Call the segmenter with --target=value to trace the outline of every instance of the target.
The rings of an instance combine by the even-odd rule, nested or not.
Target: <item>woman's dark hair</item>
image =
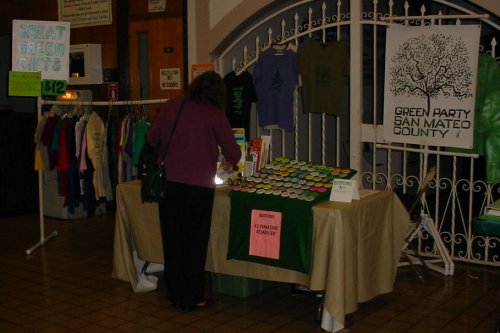
[[[206,104],[207,103],[213,104],[222,109],[225,109],[226,101],[226,88],[222,78],[219,74],[213,71],[207,71],[195,77],[195,78],[191,83],[188,88],[187,95],[187,99]]]

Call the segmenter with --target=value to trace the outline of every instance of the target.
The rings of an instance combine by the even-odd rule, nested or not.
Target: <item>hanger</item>
[[[51,117],[55,115],[60,115],[61,111],[61,109],[58,105],[54,104],[53,104],[48,112],[48,115]]]
[[[140,109],[138,120],[141,123],[147,122],[148,118],[148,109],[145,104],[141,104]]]
[[[113,114],[114,104],[113,106],[113,101],[111,98],[108,103],[107,120],[108,122],[111,117],[112,112]]]
[[[279,51],[284,52],[288,47],[290,42],[288,41],[284,42],[273,42],[271,45],[271,47],[275,50],[279,52]]]
[[[79,115],[81,115],[81,101],[77,101],[76,104],[74,104],[71,110],[64,115],[66,117],[71,117]]]
[[[89,109],[86,109],[83,114],[82,116],[85,122],[86,120],[86,123],[89,119],[91,115],[91,114],[93,111]]]

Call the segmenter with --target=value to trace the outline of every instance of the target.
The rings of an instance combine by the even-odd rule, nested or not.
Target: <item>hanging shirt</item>
[[[69,154],[69,137],[68,133],[69,129],[69,119],[70,118],[66,117],[62,119],[58,137],[57,154],[57,160],[56,169],[60,172],[66,171],[70,169]]]
[[[43,131],[47,118],[48,113],[45,113],[38,122],[35,132],[34,139],[35,146],[34,165],[34,170],[41,171],[45,170],[48,166],[48,159],[44,162],[43,155],[44,149],[48,158],[46,147],[41,143],[41,138]]]
[[[80,173],[82,173],[86,170],[87,170],[86,160],[87,150],[86,129],[86,121],[84,121],[84,123],[82,127],[80,135],[79,162],[78,164]]]
[[[311,113],[324,113],[339,116],[342,98],[344,94],[344,77],[349,74],[349,51],[346,45],[341,41],[322,43],[318,40],[310,39],[306,39],[298,46],[298,71],[300,75],[302,87],[301,87],[304,112]]]
[[[149,128],[149,123],[144,120],[139,120],[133,125],[135,126],[134,131],[134,147],[132,159],[132,164],[137,166],[140,162],[140,158],[146,139],[147,132]]]
[[[270,47],[261,53],[255,65],[253,74],[254,80],[254,84],[257,96],[257,102],[256,107],[259,119],[259,125],[263,126],[276,125],[285,130],[291,130],[294,128],[293,113],[293,96],[298,82],[297,65],[297,54],[286,45],[275,45]]]
[[[106,143],[107,148],[108,164],[108,176],[110,179],[112,189],[116,188],[118,182],[117,173],[118,159],[118,155],[116,149],[115,150],[117,140],[118,132],[118,120],[116,116],[110,116],[106,124],[107,131]]]
[[[80,117],[78,121],[76,122],[75,127],[75,148],[76,146],[75,153],[75,157],[79,158],[80,154],[81,147],[82,133],[83,129],[84,131],[85,125],[85,117]]]
[[[86,128],[87,153],[93,165],[94,169],[93,182],[95,190],[96,198],[106,197],[106,185],[103,164],[103,155],[105,141],[104,138],[104,134],[105,130],[104,123],[96,112],[92,112],[89,117]]]
[[[58,132],[58,124],[60,127],[60,116],[56,114],[52,115],[54,116],[49,116],[46,121],[41,138],[41,142],[46,148],[47,154],[48,164],[45,165],[46,169],[54,170],[56,162],[55,153],[56,149],[51,149],[54,140],[56,143],[54,144],[57,148],[57,142],[58,138],[54,139],[55,133]]]
[[[247,71],[245,71],[238,76],[233,70],[223,78],[227,91],[227,98],[226,115],[230,123],[233,128],[244,128],[246,141],[250,142],[250,123],[251,103],[257,101],[256,94],[253,83],[253,76]]]

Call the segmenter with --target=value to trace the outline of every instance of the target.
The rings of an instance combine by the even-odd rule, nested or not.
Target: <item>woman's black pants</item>
[[[166,199],[159,203],[159,212],[165,269],[165,277],[167,297],[173,304],[187,310],[193,309],[196,304],[204,300],[205,290],[205,266],[214,197],[214,189],[204,187],[172,182],[168,182]]]

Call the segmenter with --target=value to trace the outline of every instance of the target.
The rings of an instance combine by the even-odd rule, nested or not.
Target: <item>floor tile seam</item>
[[[477,322],[479,323],[474,327],[474,329],[480,327],[484,321],[491,317],[492,318],[494,323],[500,323],[500,311],[497,310],[500,309],[500,301],[499,304],[495,309],[491,309],[487,316],[486,316]]]
[[[473,303],[475,304],[471,304],[471,306],[469,308],[475,307],[474,306],[479,304],[483,304],[484,303],[480,298],[476,300],[477,301]],[[496,308],[500,309],[500,302],[496,302]],[[492,311],[495,311],[495,308],[493,308]],[[492,286],[491,289],[496,288]],[[499,286],[495,287],[498,288],[498,287]],[[487,293],[482,293],[485,294]],[[499,285],[500,287],[500,284]]]
[[[210,332],[212,330],[220,327],[228,323],[222,323],[217,321],[213,321],[218,323],[219,324],[210,328],[210,331],[206,331],[206,332]],[[191,325],[197,322],[193,322],[188,325],[189,327],[193,327],[197,329],[202,329],[202,328]],[[200,320],[203,319],[202,317]]]
[[[447,328],[449,324],[453,322],[459,315],[460,314],[454,314],[456,315],[449,319],[448,319],[444,325],[438,328],[438,329],[442,330]],[[410,329],[414,327],[423,326],[421,327],[426,327],[430,329],[434,329],[436,327],[434,327],[427,325],[420,324],[417,322],[410,327],[408,328]],[[466,332],[461,332],[464,333]],[[462,311],[461,313],[463,313]]]

